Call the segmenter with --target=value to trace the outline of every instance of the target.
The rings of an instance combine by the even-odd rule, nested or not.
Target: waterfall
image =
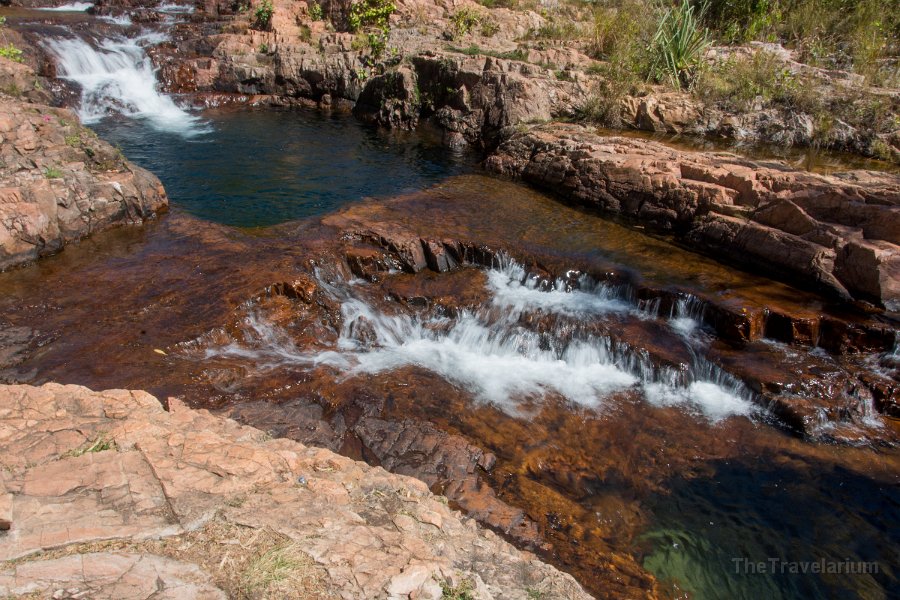
[[[318,351],[297,348],[285,331],[273,325],[252,308],[242,324],[242,339],[206,348],[204,358],[225,357],[252,361],[258,368],[269,369],[285,365],[308,367],[330,365],[347,377],[381,373],[409,365],[424,368],[469,391],[478,399],[514,413],[520,400],[555,393],[578,405],[602,409],[611,395],[626,390],[639,390],[650,404],[660,406],[682,406],[714,422],[732,415],[750,415],[756,410],[746,386],[692,351],[691,364],[678,368],[657,366],[647,352],[595,331],[578,326],[582,322],[622,318],[649,319],[634,305],[622,299],[620,290],[603,284],[568,290],[561,281],[549,282],[530,279],[522,267],[510,262],[487,271],[487,286],[493,298],[489,303],[451,318],[441,314],[390,314],[375,308],[364,296],[365,285],[358,282],[319,283],[341,306],[341,330],[334,346]],[[535,314],[549,316],[557,320],[548,330],[536,331],[522,324]]]
[[[77,111],[82,121],[87,124],[95,123],[114,113],[145,120],[155,129],[176,133],[190,137],[207,131],[204,122],[177,105],[172,98],[159,92],[154,68],[144,46],[164,41],[165,37],[158,33],[144,33],[134,38],[103,39],[95,47],[81,38],[49,39],[43,42],[55,59],[60,77],[78,84],[81,89],[80,105]]]

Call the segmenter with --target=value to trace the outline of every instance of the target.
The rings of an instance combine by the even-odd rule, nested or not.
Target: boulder
[[[149,172],[125,160],[119,151],[100,139],[90,130],[81,126],[74,112],[0,95],[0,270],[24,263],[58,251],[66,244],[98,231],[125,224],[141,224],[167,208],[168,200],[160,181]],[[0,64],[0,73],[17,72],[22,65],[16,65],[10,72],[5,61]]]

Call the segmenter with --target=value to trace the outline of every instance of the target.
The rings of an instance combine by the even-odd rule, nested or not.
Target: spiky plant
[[[652,40],[650,47],[652,59],[650,73],[650,77],[659,82],[668,80],[676,89],[690,86],[695,72],[711,42],[708,30],[700,25],[704,9],[697,11],[690,0],[682,0],[681,4],[666,11],[660,21],[655,35]]]

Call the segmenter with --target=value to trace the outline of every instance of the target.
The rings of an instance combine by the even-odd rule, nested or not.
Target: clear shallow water
[[[476,157],[442,148],[439,139],[425,135],[384,132],[363,125],[348,116],[333,116],[310,110],[244,110],[219,112],[204,115],[208,132],[190,137],[154,128],[151,122],[110,117],[93,126],[101,137],[119,146],[128,158],[158,175],[167,189],[172,205],[201,218],[232,226],[247,227],[267,226],[326,213],[363,198],[389,196],[419,190],[453,175],[473,170]]]
[[[897,598],[897,569],[900,564],[900,502],[895,485],[863,477],[844,467],[794,455],[792,459],[715,461],[713,475],[692,480],[674,479],[670,494],[652,497],[649,503],[655,517],[652,527],[642,538],[653,550],[644,558],[644,566],[665,581],[696,599],[765,599]],[[802,572],[804,562],[810,570],[817,561],[823,573]]]

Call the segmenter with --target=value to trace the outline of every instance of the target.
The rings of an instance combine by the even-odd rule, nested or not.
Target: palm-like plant
[[[650,77],[657,81],[670,80],[673,86],[680,89],[691,84],[694,72],[711,42],[708,30],[700,25],[703,9],[697,12],[689,0],[682,0],[681,4],[666,11],[659,24],[655,35],[651,43],[651,54],[652,58]]]

